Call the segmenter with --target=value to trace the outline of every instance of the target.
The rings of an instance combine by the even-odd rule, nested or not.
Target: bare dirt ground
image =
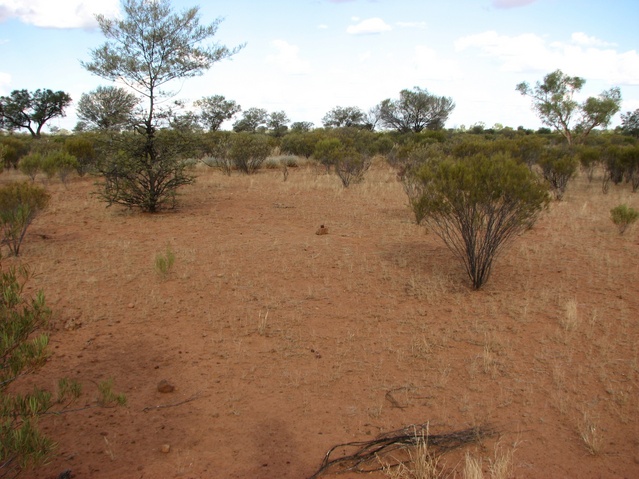
[[[639,199],[625,184],[604,195],[598,182],[589,184],[583,176],[575,180],[562,202],[554,202],[533,229],[518,238],[498,261],[485,290],[471,291],[463,269],[439,239],[415,224],[400,184],[387,166],[378,163],[363,183],[344,190],[336,177],[319,174],[311,167],[291,169],[287,182],[279,170],[265,170],[256,175],[226,177],[210,169],[197,169],[197,184],[184,189],[178,211],[149,215],[106,207],[95,198],[92,179],[75,179],[66,188],[55,180],[47,186],[53,195],[49,209],[34,221],[23,246],[23,260],[38,273],[29,290],[43,289],[54,315],[48,364],[27,382],[54,389],[59,377],[79,378],[86,386],[78,407],[96,402],[93,382],[114,378],[114,390],[127,394],[128,406],[112,409],[96,408],[44,418],[40,425],[59,445],[49,465],[23,477],[52,478],[69,469],[76,478],[202,478],[301,479],[313,475],[328,448],[339,443],[369,440],[386,431],[428,421],[432,434],[490,423],[501,434],[468,450],[483,460],[486,475],[497,451],[513,452],[512,478],[639,478],[639,227],[620,236],[609,218],[609,210],[623,201],[639,208]],[[155,257],[170,247],[177,259],[166,279],[155,273]],[[450,477],[461,477],[461,452],[439,461]],[[173,393],[160,393],[156,387],[163,378],[176,385]],[[322,223],[330,230],[328,235],[314,234]],[[338,477],[350,479],[363,476],[350,473]],[[381,471],[363,477],[383,478]]]

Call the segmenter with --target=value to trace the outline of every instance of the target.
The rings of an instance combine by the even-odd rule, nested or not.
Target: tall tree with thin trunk
[[[516,90],[532,99],[533,107],[543,124],[551,127],[562,133],[569,145],[584,140],[593,129],[600,126],[605,127],[609,124],[613,116],[620,110],[621,100],[621,95],[619,87],[614,87],[601,93],[598,97],[590,97],[580,104],[574,97],[576,93],[580,92],[586,82],[584,78],[566,75],[560,69],[546,75],[543,82],[537,82],[533,89],[526,81],[516,85]]]
[[[121,20],[111,19],[101,15],[95,16],[108,42],[91,52],[91,61],[81,63],[87,70],[105,79],[123,82],[146,99],[146,107],[135,120],[136,132],[144,138],[142,144],[135,138],[132,148],[119,148],[111,154],[101,169],[105,180],[102,197],[110,204],[138,207],[145,211],[154,212],[175,198],[176,189],[193,182],[194,178],[186,173],[179,148],[162,148],[156,137],[157,130],[171,113],[158,106],[159,101],[175,95],[164,89],[171,81],[199,76],[214,64],[237,53],[243,46],[232,49],[216,44],[206,44],[217,32],[221,18],[206,26],[200,24],[198,7],[194,7],[175,14],[169,0],[122,0],[124,14]]]

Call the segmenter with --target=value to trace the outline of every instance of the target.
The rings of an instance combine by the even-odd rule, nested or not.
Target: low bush
[[[615,225],[617,225],[620,234],[622,234],[634,223],[639,219],[639,212],[633,208],[629,207],[625,204],[622,204],[610,210],[611,215],[611,219]]]
[[[49,196],[44,188],[27,182],[14,182],[0,187],[0,220],[1,244],[7,245],[13,255],[18,256],[22,242],[28,228],[40,211],[47,207]]]

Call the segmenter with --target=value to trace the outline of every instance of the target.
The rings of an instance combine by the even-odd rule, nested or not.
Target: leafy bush
[[[425,162],[417,174],[423,186],[423,194],[416,204],[424,224],[434,231],[463,263],[474,289],[479,289],[489,278],[494,260],[508,242],[524,231],[530,228],[548,201],[547,187],[523,164],[517,162],[503,152],[490,156],[481,154],[457,159],[450,158],[436,159]]]
[[[44,159],[42,163],[42,170],[46,173],[48,178],[52,178],[56,173],[61,180],[66,186],[69,175],[75,171],[77,172],[80,168],[80,165],[76,158],[67,152],[62,150],[58,150],[50,153]]]
[[[625,203],[614,208],[610,210],[611,215],[611,219],[615,225],[617,225],[619,229],[619,233],[622,234],[627,230],[627,228],[637,221],[639,218],[639,211],[627,206]]]
[[[65,140],[64,146],[64,150],[77,159],[77,167],[76,169],[79,176],[84,176],[85,174],[94,170],[96,166],[97,158],[97,152],[95,148],[95,140],[90,137],[80,136],[74,136]]]
[[[42,166],[43,159],[41,153],[33,152],[23,157],[20,161],[18,167],[21,172],[29,177],[33,183]]]
[[[271,146],[267,137],[263,135],[242,132],[233,136],[230,149],[228,154],[234,165],[238,170],[249,175],[258,171],[271,152]]]
[[[194,183],[195,178],[186,172],[188,165],[184,160],[193,154],[193,146],[189,137],[176,132],[157,131],[150,141],[147,136],[135,134],[125,134],[112,137],[111,141],[102,143],[101,158],[97,168],[103,179],[99,196],[109,206],[116,204],[132,208],[134,207],[146,212],[155,213],[163,208],[175,206],[178,188]]]
[[[14,182],[0,187],[0,227],[2,234],[2,244],[6,244],[13,255],[18,256],[22,242],[28,228],[37,215],[47,206],[49,199],[49,195],[42,187],[26,182]]]
[[[368,170],[371,164],[371,159],[353,148],[342,148],[339,153],[339,157],[335,165],[335,171],[342,182],[344,187],[349,187],[351,184],[363,182],[365,172]]]
[[[316,143],[313,155],[317,161],[325,167],[327,173],[330,172],[331,167],[335,165],[339,161],[340,153],[343,147],[342,142],[337,138],[325,138]]]
[[[543,177],[547,180],[550,185],[555,198],[561,200],[566,190],[569,180],[576,174],[579,163],[570,149],[559,147],[551,147],[544,151],[539,161],[539,165],[541,168]]]

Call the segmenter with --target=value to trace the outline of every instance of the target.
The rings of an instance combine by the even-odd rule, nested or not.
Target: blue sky
[[[542,125],[530,108],[530,101],[515,91],[516,84],[524,80],[533,84],[557,68],[587,80],[581,99],[619,85],[623,96],[622,112],[639,109],[639,2],[632,0],[219,0],[200,2],[201,21],[205,24],[223,16],[215,41],[230,47],[246,42],[246,47],[231,59],[220,62],[202,76],[171,85],[181,99],[191,101],[218,93],[239,103],[244,110],[254,106],[271,111],[284,110],[292,121],[310,121],[321,127],[321,118],[335,106],[357,106],[365,111],[387,98],[396,98],[401,89],[419,86],[433,93],[452,97],[457,105],[446,127],[470,126],[481,121],[488,127],[496,123],[514,127],[537,128]],[[67,91],[76,102],[82,94],[109,83],[84,71],[79,62],[89,60],[89,51],[105,42],[93,14],[118,15],[120,0],[0,0],[0,96],[17,89],[47,88]],[[77,123],[73,106],[65,118],[50,123],[69,130]],[[178,11],[198,4],[197,0],[176,0],[171,2]],[[621,122],[617,114],[612,126]]]

